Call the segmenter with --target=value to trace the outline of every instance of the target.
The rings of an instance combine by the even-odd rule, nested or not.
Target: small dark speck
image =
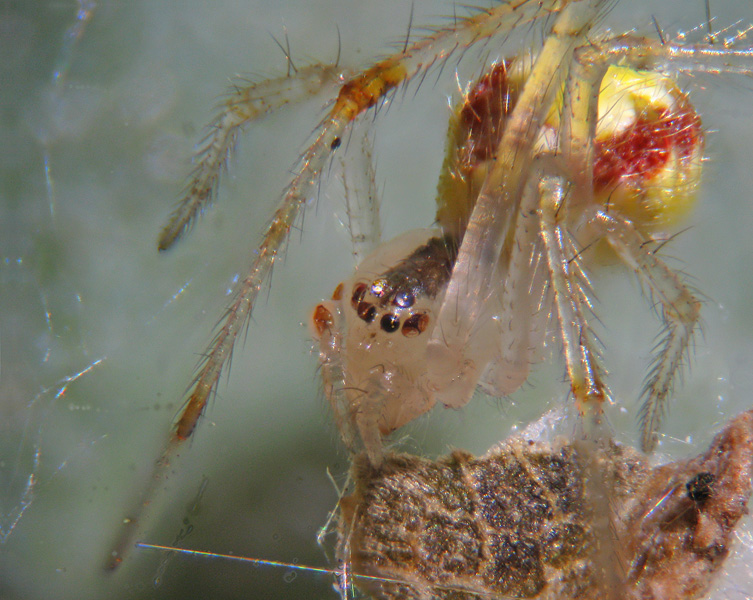
[[[688,495],[690,499],[697,503],[704,503],[712,494],[712,488],[716,477],[712,473],[706,472],[700,472],[691,479],[686,485]]]
[[[341,139],[340,137],[336,137],[331,143],[330,147],[333,151],[340,147],[341,143]]]

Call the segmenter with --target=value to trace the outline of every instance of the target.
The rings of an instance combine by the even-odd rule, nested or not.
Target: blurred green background
[[[118,0],[91,2],[32,0],[0,4],[0,535],[0,598],[337,598],[329,577],[222,561],[135,551],[116,574],[101,569],[122,518],[134,503],[164,442],[196,362],[226,304],[234,279],[247,268],[291,167],[323,112],[321,98],[262,121],[245,133],[215,207],[174,251],[158,256],[155,236],[184,184],[193,149],[234,74],[262,78],[285,73],[287,62],[274,40],[288,39],[296,64],[339,59],[343,66],[361,68],[403,42],[412,7],[414,25],[436,25],[465,10],[445,0],[162,1]],[[170,480],[141,539],[169,545],[189,529],[180,546],[304,564],[333,565],[316,543],[316,534],[337,500],[327,469],[341,482],[349,465],[321,394],[307,322],[308,311],[352,269],[340,179],[330,176],[275,269],[270,292],[262,292],[245,345],[236,349],[229,383],[223,382],[189,447],[185,467]],[[685,377],[664,429],[661,452],[673,457],[703,449],[720,423],[752,405],[753,375],[751,152],[753,121],[749,78],[683,77],[709,131],[706,178],[690,228],[663,250],[705,295],[703,335],[697,337],[692,369]],[[420,88],[398,96],[376,119],[376,162],[386,236],[431,223],[450,100],[459,98],[451,60],[439,79],[432,73]],[[659,326],[633,277],[617,267],[594,276],[611,388],[621,403],[608,409],[610,420],[622,441],[636,441],[636,401]],[[527,388],[505,401],[478,398],[461,412],[438,410],[406,430],[404,448],[434,456],[454,446],[479,452],[567,399],[557,347],[552,360],[535,369]],[[705,23],[703,1],[641,2],[619,4],[604,20],[613,30],[652,33],[651,15],[669,35]],[[471,54],[456,68],[462,85],[479,75],[480,64],[538,38],[529,31],[504,48]],[[733,574],[713,598],[743,598],[753,589],[743,553],[727,563]],[[749,4],[712,2],[716,25],[743,29],[753,18]],[[740,546],[752,546],[749,526],[740,529]]]

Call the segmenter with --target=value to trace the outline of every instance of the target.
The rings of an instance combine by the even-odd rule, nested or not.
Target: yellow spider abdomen
[[[633,222],[639,230],[647,234],[673,226],[692,209],[700,179],[704,141],[700,118],[684,94],[672,79],[654,72],[639,70],[623,66],[609,66],[600,87],[593,162],[593,192],[597,203]],[[513,109],[528,74],[517,62],[503,62],[496,65],[478,81],[457,108],[450,125],[447,156],[438,194],[438,220],[449,233],[461,237],[487,173],[495,159],[496,150],[504,132],[506,119]],[[559,94],[540,132],[535,154],[556,154],[564,95]]]

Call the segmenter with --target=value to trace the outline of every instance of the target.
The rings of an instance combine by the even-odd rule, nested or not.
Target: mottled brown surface
[[[380,470],[374,470],[364,457],[355,461],[356,492],[342,501],[340,555],[349,562],[353,573],[386,579],[355,579],[358,586],[379,598],[468,600],[474,598],[578,598],[679,599],[696,598],[709,588],[713,576],[728,555],[731,534],[750,497],[753,454],[753,411],[738,416],[715,438],[707,452],[695,458],[651,468],[644,456],[631,448],[612,444],[545,444],[514,438],[501,444],[479,459],[459,450],[436,462],[408,455],[389,455]]]

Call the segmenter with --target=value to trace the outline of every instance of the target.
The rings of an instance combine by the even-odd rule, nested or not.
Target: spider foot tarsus
[[[244,126],[288,106],[300,103],[318,94],[339,80],[340,74],[337,65],[316,64],[297,69],[294,75],[276,78],[244,86],[233,85],[217,116],[208,129],[194,160],[196,165],[183,196],[160,233],[157,247],[161,251],[169,249],[191,226],[194,221],[213,201],[222,171],[226,168],[237,141],[237,137]]]
[[[641,428],[641,448],[647,452],[653,450],[658,440],[658,432],[666,412],[666,405],[672,394],[675,379],[683,367],[683,362],[691,345],[692,337],[698,326],[701,303],[686,290],[688,296],[678,299],[683,306],[683,311],[675,311],[673,307],[663,309],[662,318],[666,325],[666,331],[657,347],[657,352],[642,393],[643,403],[639,413],[639,421]]]
[[[600,212],[597,220],[604,229],[607,239],[624,263],[635,271],[647,285],[661,306],[661,317],[666,329],[665,335],[655,349],[656,355],[642,393],[644,401],[639,416],[642,449],[647,452],[655,447],[659,428],[676,379],[682,368],[683,360],[691,344],[693,334],[699,325],[701,303],[683,281],[678,273],[669,268],[646,243],[645,237],[627,220]]]

